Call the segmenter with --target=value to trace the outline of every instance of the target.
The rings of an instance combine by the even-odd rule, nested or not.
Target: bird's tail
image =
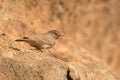
[[[16,39],[15,41],[21,42],[22,41],[26,41],[30,38],[26,37],[21,38],[23,39]]]

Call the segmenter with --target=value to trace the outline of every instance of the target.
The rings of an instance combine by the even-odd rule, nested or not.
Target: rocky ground
[[[1,34],[0,37],[0,76],[0,80],[119,80],[120,78],[120,76],[119,75],[112,72],[111,72],[110,68],[98,59],[95,57],[90,55],[88,52],[81,48],[78,49],[80,50],[74,50],[73,47],[70,49],[68,49],[73,51],[73,53],[66,52],[66,56],[64,53],[62,56],[56,57],[53,53],[50,57],[48,54],[40,52],[39,50],[29,49],[26,48],[26,49],[21,46],[16,42],[11,40],[7,35]],[[72,55],[73,54],[75,55]]]
[[[19,0],[21,1],[13,0],[0,0],[0,80],[120,80],[120,76],[113,71],[120,73],[120,63],[119,61],[120,53],[119,49],[120,45],[120,41],[119,12],[119,0],[62,0]],[[46,53],[42,53],[38,50],[34,50],[34,48],[25,43],[18,43],[13,40],[20,38],[24,36],[31,36],[42,33],[46,32],[52,29],[60,30],[59,31],[64,34],[64,39],[58,40],[57,44],[55,45],[54,49],[50,49],[52,57]]]

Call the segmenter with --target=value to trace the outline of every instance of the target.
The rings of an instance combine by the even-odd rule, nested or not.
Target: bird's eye
[[[59,34],[55,32],[53,33],[57,36],[55,37],[59,37]]]
[[[55,35],[59,35],[58,34],[54,32]]]

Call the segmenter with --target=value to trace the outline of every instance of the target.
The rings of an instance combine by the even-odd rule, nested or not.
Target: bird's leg
[[[55,51],[55,47],[53,46],[52,50]]]
[[[47,49],[47,50],[51,55],[51,51]]]
[[[44,45],[44,51],[50,56],[52,55],[49,53],[52,53],[48,50],[47,49]]]

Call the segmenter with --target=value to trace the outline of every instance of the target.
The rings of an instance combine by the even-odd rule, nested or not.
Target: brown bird
[[[30,37],[24,37],[21,39],[14,40],[19,42],[23,41],[28,43],[28,45],[29,43],[31,47],[32,46],[36,48],[37,49],[41,50],[42,49],[46,51],[47,49],[52,48],[55,44],[57,39],[58,39],[64,35],[60,35],[62,34],[56,30],[51,30],[47,32],[39,35],[37,36],[33,36],[29,38]]]

